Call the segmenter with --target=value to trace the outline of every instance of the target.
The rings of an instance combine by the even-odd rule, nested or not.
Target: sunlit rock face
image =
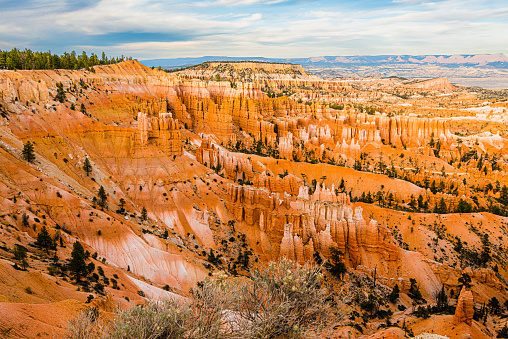
[[[471,325],[472,323],[474,312],[474,304],[473,295],[471,291],[463,287],[461,291],[459,296],[455,313],[453,320],[454,324],[467,323],[465,324]]]

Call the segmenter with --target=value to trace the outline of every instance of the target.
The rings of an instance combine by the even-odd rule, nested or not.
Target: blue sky
[[[333,55],[426,54],[451,54],[508,53],[508,0],[372,0],[360,1],[268,0],[207,0],[173,1],[139,0],[0,0],[0,49],[9,49],[13,47],[60,52],[73,50],[95,52],[105,51],[109,55],[126,55],[141,59],[184,57],[211,55],[281,57],[303,57]]]

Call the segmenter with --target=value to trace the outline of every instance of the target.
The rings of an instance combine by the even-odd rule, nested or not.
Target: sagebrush
[[[149,301],[144,305],[118,311],[113,319],[107,320],[88,309],[69,323],[68,339],[96,338],[105,339],[208,339],[237,338],[248,339],[293,338],[310,337],[318,334],[334,317],[330,304],[330,295],[322,283],[323,277],[320,267],[300,266],[287,259],[270,263],[267,268],[252,271],[250,278],[234,279],[223,273],[199,283],[188,298],[177,298],[160,301]]]

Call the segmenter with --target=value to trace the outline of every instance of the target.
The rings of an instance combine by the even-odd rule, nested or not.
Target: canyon
[[[145,67],[135,59],[85,70],[0,70],[0,313],[9,315],[0,319],[1,337],[47,337],[63,334],[66,322],[85,306],[90,294],[97,306],[108,294],[121,308],[176,295],[186,297],[198,283],[223,270],[233,276],[246,276],[250,270],[284,258],[302,265],[332,262],[338,252],[346,270],[339,279],[324,270],[328,287],[344,294],[347,316],[335,327],[336,337],[360,338],[401,337],[429,332],[455,338],[494,338],[506,324],[508,264],[507,240],[508,236],[508,147],[506,123],[506,101],[489,102],[443,78],[416,80],[364,78],[328,80],[309,73],[302,66],[289,64],[211,62],[171,72]],[[93,263],[104,272],[94,284],[77,286],[63,269],[75,243],[80,241]],[[378,303],[389,317],[361,315],[370,294],[385,300],[395,287],[401,292],[396,302]],[[56,243],[52,257],[36,244],[43,227]],[[27,270],[21,270],[13,249],[17,246],[28,248]],[[442,291],[450,308],[428,314]],[[35,161],[27,161],[22,157],[28,140],[33,145]],[[487,311],[494,297],[501,305],[502,312]],[[105,205],[100,205],[100,189],[106,193]],[[90,173],[84,170],[86,161],[91,165]],[[422,298],[413,297],[417,288]]]

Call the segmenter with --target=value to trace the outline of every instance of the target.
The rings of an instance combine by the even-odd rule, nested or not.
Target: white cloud
[[[69,50],[87,47],[112,53],[131,55],[142,59],[149,58],[213,55],[287,57],[298,57],[324,55],[379,54],[407,54],[508,53],[505,34],[508,30],[508,4],[499,0],[449,0],[429,2],[408,0],[385,7],[353,9],[333,4],[327,7],[317,2],[300,2],[296,5],[285,4],[283,8],[274,6],[266,7],[258,6],[287,2],[280,0],[265,1],[259,0],[214,0],[188,3],[142,0],[100,0],[93,6],[64,12],[65,3],[61,0],[44,10],[27,7],[7,12],[0,12],[0,36],[4,46],[10,42],[23,49],[38,41],[48,41],[48,49],[54,49],[50,44],[58,44],[59,34],[67,34],[73,38],[68,47],[60,47]],[[107,43],[99,39],[102,34],[127,34],[136,33],[158,34],[160,41],[132,42],[120,39]],[[222,8],[230,4],[235,8]]]
[[[216,0],[214,1],[199,1],[193,4],[196,6],[203,7],[227,7],[240,6],[263,5],[270,5],[282,3],[288,0]]]
[[[421,0],[393,0],[393,3],[411,4],[421,4],[428,3],[431,1]]]
[[[251,15],[251,19],[254,20],[261,20],[263,17],[264,16],[260,13],[255,13]]]

